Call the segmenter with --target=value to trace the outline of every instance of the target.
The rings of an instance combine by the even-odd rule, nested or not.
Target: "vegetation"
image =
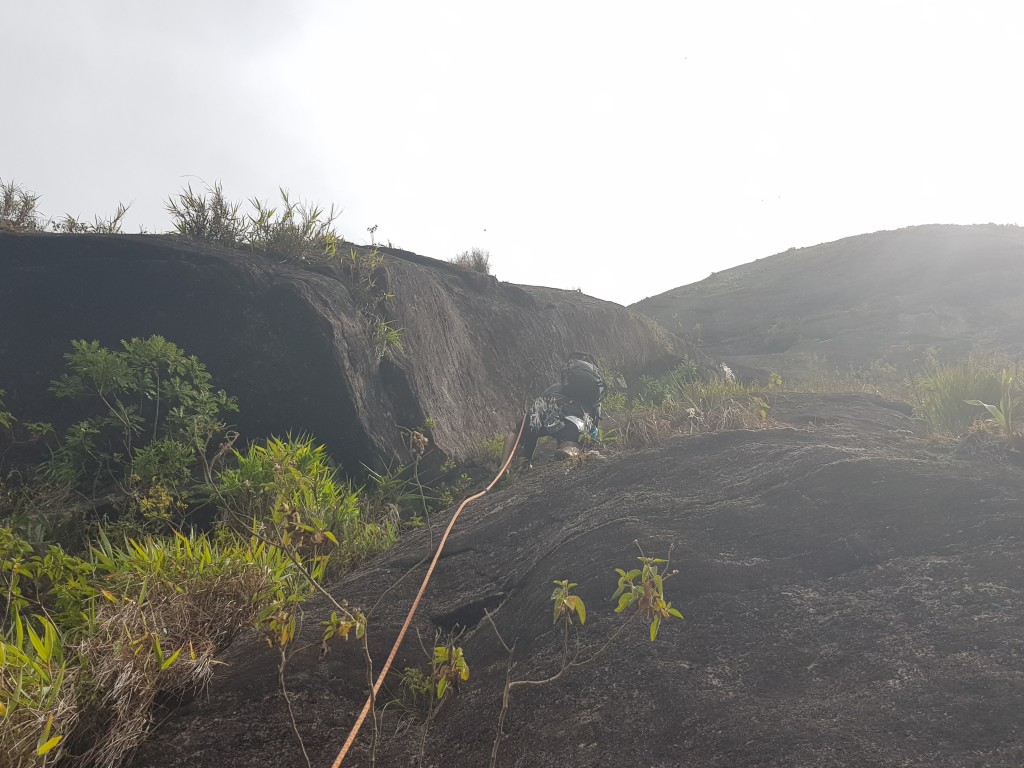
[[[680,434],[693,434],[734,429],[762,429],[776,424],[770,417],[766,393],[781,386],[781,380],[774,379],[766,386],[742,384],[725,365],[721,377],[702,375],[694,361],[686,359],[670,373],[660,378],[643,380],[640,394],[630,400],[624,391],[614,392],[604,403],[605,419],[601,441],[606,447],[637,448]]]
[[[977,407],[982,407],[988,412],[989,418],[985,420],[995,425],[1008,440],[1012,440],[1017,436],[1018,428],[1018,416],[1022,401],[1020,390],[1019,376],[1016,372],[1012,373],[1004,369],[1000,372],[998,405],[990,404],[978,399],[968,400],[966,404]]]
[[[120,349],[109,350],[97,342],[72,341],[72,351],[65,355],[69,372],[60,377],[51,388],[57,397],[77,401],[85,416],[68,428],[62,441],[41,469],[48,488],[65,488],[71,496],[90,502],[93,508],[109,505],[117,519],[141,518],[168,521],[200,500],[224,451],[212,453],[213,440],[227,435],[226,415],[238,409],[234,398],[212,388],[210,375],[202,363],[160,336],[122,342]]]
[[[270,438],[239,451],[223,417],[236,408],[233,398],[215,389],[204,365],[161,337],[128,340],[112,351],[94,342],[73,341],[66,374],[52,385],[55,395],[76,400],[86,412],[56,443],[51,457],[33,468],[0,467],[0,748],[13,766],[47,766],[73,753],[78,766],[114,766],[140,742],[151,725],[150,710],[158,697],[202,688],[209,680],[215,656],[245,627],[258,628],[279,653],[282,696],[291,714],[284,676],[308,594],[325,591],[320,581],[393,544],[399,529],[398,507],[386,499],[407,483],[379,474],[364,488],[339,479],[325,449],[310,437]],[[331,599],[334,609],[324,621],[323,653],[334,638],[366,640],[366,620],[361,612]],[[70,548],[54,541],[58,515],[69,505],[82,513]],[[0,437],[7,439],[24,426],[4,405],[0,391]],[[213,523],[202,530],[189,526],[186,511],[197,505],[208,507]]]
[[[121,233],[122,221],[130,206],[119,203],[115,213],[108,218],[95,217],[92,223],[67,214],[55,222],[44,218],[38,208],[40,196],[20,186],[11,179],[6,184],[0,178],[0,231],[25,232],[44,231],[48,229],[61,233],[96,233],[117,234]]]
[[[940,364],[933,357],[929,360],[924,377],[913,381],[916,410],[934,432],[945,435],[959,436],[969,429],[976,420],[984,418],[987,409],[980,403],[999,403],[1003,394],[1003,369],[997,362],[972,355],[967,361],[955,364]],[[1010,381],[1010,389],[1020,387],[1014,381]]]
[[[110,217],[105,219],[95,215],[92,223],[75,217],[66,213],[63,218],[52,224],[53,231],[71,234],[78,233],[121,234],[123,219],[130,206],[119,203],[115,213]]]
[[[170,197],[165,205],[165,209],[172,219],[172,223],[176,234],[227,247],[235,247],[243,243],[246,230],[246,222],[239,214],[241,204],[229,200],[225,195],[221,183],[218,181],[204,193],[194,192],[190,184],[175,197]]]
[[[46,225],[37,208],[39,196],[10,180],[5,183],[0,177],[0,231],[36,231],[45,229]]]
[[[469,251],[465,251],[457,255],[449,261],[461,267],[485,274],[490,274],[490,263],[491,255],[488,251],[475,247]]]
[[[315,204],[293,200],[288,190],[279,188],[280,202],[275,206],[255,198],[248,200],[251,212],[242,216],[240,203],[228,200],[219,181],[204,192],[195,192],[190,185],[166,202],[165,209],[171,216],[175,234],[229,247],[246,247],[256,252],[285,261],[323,261],[329,245],[342,240],[332,228],[339,214],[333,206],[327,211]]]
[[[81,416],[59,437],[47,425],[21,421],[0,402],[0,748],[14,766],[48,766],[75,754],[76,765],[115,765],[145,736],[157,697],[200,689],[209,681],[215,656],[242,630],[255,627],[278,654],[282,699],[295,725],[285,674],[304,618],[304,601],[316,590],[332,603],[331,615],[322,618],[322,654],[338,639],[367,642],[368,622],[361,610],[336,602],[323,582],[393,544],[404,524],[419,525],[467,491],[473,480],[450,464],[448,485],[424,488],[418,463],[428,449],[428,426],[407,433],[413,463],[370,475],[361,488],[341,476],[323,447],[310,435],[271,437],[241,447],[227,420],[238,409],[234,398],[215,388],[206,367],[164,338],[124,340],[116,350],[83,340],[72,341],[65,375],[53,383],[53,393],[80,406]],[[388,319],[385,259],[375,248],[339,250],[344,241],[332,229],[336,213],[291,200],[284,189],[278,207],[251,200],[252,212],[244,217],[218,184],[198,194],[189,187],[167,205],[178,234],[294,262],[329,261],[346,273],[378,361],[403,355],[402,330]],[[618,448],[637,448],[673,435],[771,427],[769,394],[784,385],[775,374],[766,385],[743,384],[725,364],[717,375],[704,376],[694,361],[685,361],[666,376],[645,381],[638,395],[614,387],[605,402],[606,420],[600,442]],[[923,376],[906,378],[882,364],[857,379],[866,391],[912,391],[917,413],[938,434],[1017,442],[1024,391],[1018,368],[974,356],[960,365],[930,362]],[[562,650],[560,667],[548,677],[513,680],[511,646],[501,719],[517,687],[549,684],[596,659],[637,618],[655,642],[663,623],[684,617],[664,595],[670,563],[640,554],[638,568],[616,570],[615,612],[631,617],[603,643],[588,648],[579,640],[589,612],[569,579],[554,581],[551,616]],[[401,676],[402,701],[425,715],[424,735],[440,706],[471,678],[469,663],[457,638],[435,638],[427,673],[408,667]],[[10,182],[0,185],[0,230],[119,233],[126,208],[90,224],[67,215],[55,224],[44,223],[35,208],[38,197]],[[51,455],[34,467],[6,468],[3,450],[18,440],[43,440]],[[489,253],[476,248],[453,259],[463,267],[489,273]],[[501,434],[479,447],[485,462],[501,457]],[[56,529],[71,519],[77,536],[57,536]],[[196,510],[205,511],[205,526],[191,524]],[[500,720],[491,764],[496,764],[502,724]],[[767,340],[782,339],[785,328],[774,327]],[[847,386],[837,375],[821,387]]]
[[[581,627],[586,624],[587,612],[582,598],[572,592],[577,584],[567,580],[557,580],[551,596],[553,607],[553,621],[562,650],[559,668],[550,677],[512,680],[512,673],[514,665],[515,643],[509,646],[501,635],[494,621],[489,614],[484,614],[509,658],[501,708],[491,755],[490,767],[497,768],[504,722],[510,708],[511,695],[517,688],[544,686],[555,683],[571,670],[586,667],[603,655],[638,617],[649,626],[648,635],[651,641],[655,641],[662,621],[672,618],[683,619],[683,615],[664,599],[664,582],[679,572],[669,569],[669,559],[647,557],[641,549],[639,558],[642,568],[627,570],[616,568],[618,587],[611,599],[618,602],[614,613],[622,614],[633,608],[630,618],[603,642],[595,646],[583,647],[573,621],[578,620]],[[575,648],[571,649],[571,637],[575,637]]]

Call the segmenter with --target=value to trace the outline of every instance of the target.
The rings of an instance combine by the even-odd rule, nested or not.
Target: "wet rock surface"
[[[790,397],[776,408],[775,418],[800,426],[682,438],[570,469],[553,463],[512,479],[499,490],[468,507],[456,528],[395,667],[426,665],[416,633],[429,649],[437,630],[459,626],[472,677],[441,710],[426,739],[426,766],[488,766],[500,708],[508,658],[483,614],[487,610],[514,653],[513,679],[542,678],[558,672],[562,641],[550,622],[552,581],[571,578],[589,610],[579,642],[595,649],[628,619],[613,613],[614,569],[636,564],[636,541],[652,556],[670,555],[679,573],[666,583],[666,595],[687,618],[664,623],[655,643],[637,620],[596,661],[546,686],[514,690],[500,748],[500,766],[1020,766],[1024,761],[1020,714],[1024,700],[1024,473],[996,451],[967,457],[920,437],[918,424],[883,400],[851,395]],[[136,767],[298,765],[303,763],[276,683],[276,656],[251,635],[228,649],[208,694],[171,713],[134,759]],[[319,619],[329,608],[314,599],[287,676],[299,727],[315,765],[329,765],[365,699],[365,672],[357,645],[339,645],[319,660]],[[333,593],[371,612],[370,649],[379,668],[418,586],[426,557],[445,520],[435,520],[347,578]],[[419,752],[420,728],[390,704],[380,721],[379,766],[413,765]],[[370,725],[346,765],[369,766]]]

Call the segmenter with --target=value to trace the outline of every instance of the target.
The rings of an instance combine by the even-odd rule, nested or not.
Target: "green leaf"
[[[632,603],[635,598],[634,593],[630,592],[627,592],[620,597],[618,604],[615,610],[616,613],[620,613]]]
[[[179,648],[169,657],[161,664],[161,671],[165,670],[173,664],[176,660],[180,654],[182,649]]]
[[[660,615],[655,615],[650,628],[650,640],[654,641],[657,635],[660,625],[661,619]]]
[[[42,756],[48,753],[62,741],[63,737],[62,735],[57,735],[52,737],[44,743],[36,747],[36,756]]]
[[[669,607],[667,610],[670,615],[683,620],[684,617],[681,612],[674,608]]]
[[[581,599],[577,597],[575,604],[575,610],[579,617],[581,625],[585,624],[586,618],[586,611],[584,603]]]
[[[48,663],[50,654],[42,638],[34,631],[30,622],[25,625],[28,631],[30,641],[38,657],[44,663]]]
[[[443,698],[448,686],[448,682],[447,678],[442,678],[438,681],[437,688],[437,698],[439,699]]]

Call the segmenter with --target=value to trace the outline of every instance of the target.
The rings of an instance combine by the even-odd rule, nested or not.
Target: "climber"
[[[581,442],[588,439],[596,441],[601,413],[600,403],[605,391],[605,385],[592,357],[584,353],[571,353],[561,375],[561,381],[547,388],[535,401],[531,409],[524,417],[525,424],[517,424],[516,431],[510,433],[505,440],[502,465],[512,451],[521,426],[522,434],[519,444],[519,454],[527,464],[531,462],[539,439],[547,435],[557,440],[556,457],[563,460],[579,456]]]

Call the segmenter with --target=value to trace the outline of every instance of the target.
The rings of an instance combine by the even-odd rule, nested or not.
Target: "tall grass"
[[[714,432],[736,429],[762,429],[776,424],[768,415],[769,407],[765,399],[766,390],[756,385],[746,385],[738,381],[729,369],[723,365],[723,377],[704,378],[693,361],[686,361],[664,377],[646,381],[640,395],[622,408],[606,410],[606,428],[618,447],[636,448],[658,442],[674,435]]]
[[[280,201],[275,205],[255,198],[248,200],[251,212],[243,215],[240,203],[230,200],[225,194],[219,181],[204,191],[196,191],[189,185],[165,202],[165,210],[170,214],[176,234],[228,247],[247,247],[254,251],[287,261],[310,261],[323,260],[336,243],[344,241],[333,229],[340,212],[332,206],[328,209],[299,200],[293,200],[288,190],[279,188]]]
[[[975,421],[986,417],[986,409],[982,406],[968,402],[973,400],[998,404],[1002,396],[1002,380],[1003,366],[995,360],[973,355],[965,362],[953,364],[942,364],[934,361],[930,362],[924,376],[913,381],[916,413],[926,421],[935,433],[957,436],[967,431]]]

